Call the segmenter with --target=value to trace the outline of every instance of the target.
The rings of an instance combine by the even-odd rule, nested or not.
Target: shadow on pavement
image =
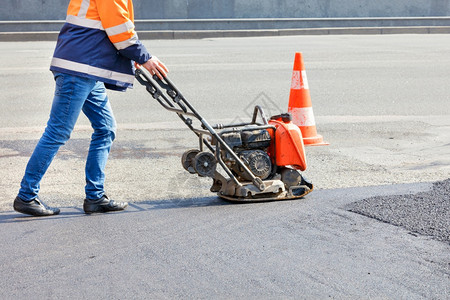
[[[157,200],[156,201],[152,200],[139,202],[129,203],[129,207],[123,212],[119,212],[122,214],[141,212],[146,211],[166,209],[191,208],[213,206],[222,206],[231,204],[231,203],[214,196],[210,197],[191,198],[183,199]],[[31,221],[47,221],[59,219],[94,216],[99,214],[86,215],[81,207],[61,207],[61,213],[55,216],[41,217],[30,216],[18,213],[19,212],[12,211],[0,213],[0,223],[30,222]],[[114,214],[114,212],[110,212],[109,214]]]
[[[31,216],[23,214],[13,211],[8,212],[0,213],[0,224],[3,223],[28,222],[33,221],[48,221],[58,219],[78,217],[84,216],[84,211],[80,208],[72,207],[67,208],[63,208],[60,214],[54,216],[42,217]],[[69,209],[71,211],[63,211]]]
[[[139,211],[152,210],[166,209],[187,208],[197,207],[218,206],[228,205],[232,204],[220,198],[215,196],[209,197],[188,198],[178,199],[174,199],[164,200],[166,199],[158,200],[152,200],[135,203],[130,203],[129,206]],[[132,212],[132,210],[128,210],[126,211]]]

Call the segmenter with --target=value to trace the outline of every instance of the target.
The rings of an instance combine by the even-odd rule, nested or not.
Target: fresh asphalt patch
[[[416,233],[430,236],[437,240],[445,242],[450,244],[450,179],[442,181],[435,182],[429,191],[414,194],[383,196],[377,196],[365,199],[351,204],[346,207],[349,211],[361,214],[393,225],[400,226],[408,230],[413,234]]]

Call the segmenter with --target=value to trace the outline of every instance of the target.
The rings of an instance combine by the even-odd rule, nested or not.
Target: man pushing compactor
[[[104,193],[104,169],[115,134],[116,125],[106,93],[105,88],[123,91],[132,86],[135,78],[142,84],[155,100],[167,110],[176,113],[184,123],[198,138],[199,148],[186,150],[181,159],[182,166],[191,174],[212,179],[211,191],[226,200],[236,202],[253,202],[287,200],[301,198],[313,190],[313,186],[300,172],[306,170],[305,144],[324,144],[315,131],[315,124],[308,120],[313,113],[309,103],[296,100],[309,97],[306,76],[298,52],[294,65],[289,106],[301,106],[267,119],[262,108],[256,105],[251,122],[235,124],[209,124],[184,97],[167,76],[168,68],[156,58],[150,55],[137,37],[133,22],[133,6],[131,0],[112,1],[104,0],[70,0],[66,22],[61,30],[50,68],[54,74],[56,85],[54,100],[47,126],[28,163],[19,193],[14,202],[14,209],[19,212],[36,216],[58,215],[59,209],[46,206],[38,197],[40,182],[57,151],[69,138],[80,112],[84,112],[94,129],[85,168],[86,178],[84,210],[87,214],[98,212],[119,211],[125,209],[128,203],[111,201]],[[132,66],[134,60],[136,71]]]

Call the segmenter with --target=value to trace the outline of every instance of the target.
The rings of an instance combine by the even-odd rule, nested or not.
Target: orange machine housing
[[[275,138],[274,136],[273,130],[269,130],[272,138],[275,142],[272,146],[270,152],[271,157],[275,156],[275,162],[277,166],[289,166],[302,171],[306,170],[306,159],[304,145],[301,132],[298,126],[291,122],[284,120],[281,118],[269,120],[269,124],[276,127],[275,134]]]

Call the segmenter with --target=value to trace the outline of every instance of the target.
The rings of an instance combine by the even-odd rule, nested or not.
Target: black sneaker
[[[13,208],[14,206],[14,210],[21,213],[30,215],[35,216],[45,216],[56,215],[60,213],[60,209],[58,208],[53,208],[48,206],[37,197],[34,199],[30,201],[25,201],[19,197],[17,196],[14,201]]]
[[[121,211],[125,209],[128,205],[128,203],[126,202],[116,202],[113,200],[109,200],[107,196],[105,194],[103,197],[97,200],[87,199],[84,200],[84,203],[83,208],[86,214],[97,213],[103,213],[113,211]]]

